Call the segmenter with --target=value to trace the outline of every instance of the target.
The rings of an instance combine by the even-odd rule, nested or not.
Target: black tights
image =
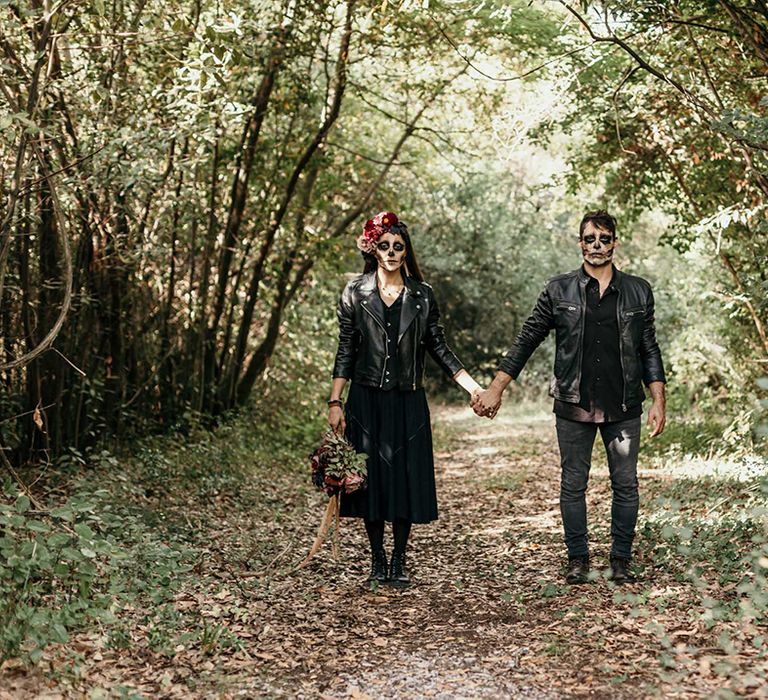
[[[405,553],[407,543],[411,528],[411,522],[403,520],[395,520],[392,525],[394,544],[394,551],[401,554]],[[384,521],[380,520],[374,521],[364,520],[372,552],[375,552],[383,549],[383,545],[385,525]]]

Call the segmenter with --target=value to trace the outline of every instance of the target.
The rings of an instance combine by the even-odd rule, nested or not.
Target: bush
[[[39,660],[45,647],[52,643],[67,643],[70,631],[96,620],[105,623],[114,622],[116,610],[127,601],[142,597],[157,603],[167,598],[179,573],[187,569],[185,551],[154,540],[135,518],[114,513],[103,502],[106,491],[74,496],[50,512],[34,511],[29,497],[7,484],[3,492],[7,502],[0,505],[0,660],[19,656],[25,660],[35,662]]]

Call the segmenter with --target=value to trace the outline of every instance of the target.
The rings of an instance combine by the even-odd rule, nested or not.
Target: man
[[[556,336],[556,353],[551,388],[561,460],[560,506],[568,555],[566,581],[571,584],[587,582],[589,571],[586,501],[585,497],[595,436],[599,428],[607,454],[613,495],[611,517],[612,546],[610,555],[611,579],[618,584],[636,581],[629,568],[639,505],[637,467],[644,382],[654,400],[647,416],[652,438],[662,433],[665,423],[665,375],[654,327],[654,299],[650,285],[644,279],[620,272],[612,263],[616,244],[616,221],[604,210],[586,213],[579,226],[579,241],[584,264],[577,270],[550,279],[513,345],[501,362],[491,386],[471,401],[476,414],[494,417],[500,405],[503,392],[509,383],[518,377],[527,360],[553,328]]]

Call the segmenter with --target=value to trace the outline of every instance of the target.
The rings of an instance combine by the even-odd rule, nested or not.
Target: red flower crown
[[[357,239],[357,246],[363,253],[372,254],[374,253],[378,239],[384,233],[390,232],[392,226],[398,223],[398,218],[394,213],[385,211],[378,214],[366,222],[362,233]]]

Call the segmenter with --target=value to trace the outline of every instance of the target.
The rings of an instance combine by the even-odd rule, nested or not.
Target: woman
[[[410,583],[405,564],[405,551],[412,523],[425,523],[437,519],[437,510],[430,417],[423,385],[425,351],[429,352],[443,370],[471,395],[481,390],[446,343],[432,288],[423,280],[406,225],[390,212],[382,212],[367,222],[357,242],[365,261],[364,272],[346,284],[338,305],[339,343],[334,368],[328,422],[335,432],[343,431],[356,450],[368,455],[368,488],[341,497],[341,516],[363,518],[370,543],[372,564],[368,581],[404,587]],[[383,543],[385,521],[393,523],[394,549],[388,569]],[[345,408],[341,398],[347,380],[352,380]]]

